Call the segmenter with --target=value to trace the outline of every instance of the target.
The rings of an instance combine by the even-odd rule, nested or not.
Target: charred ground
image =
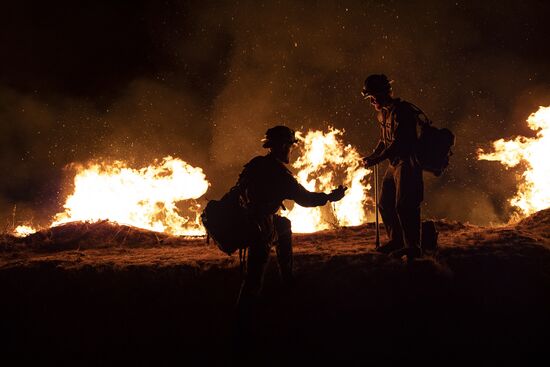
[[[389,362],[407,359],[421,360],[524,361],[543,357],[550,331],[550,210],[545,210],[515,225],[496,227],[482,227],[439,220],[440,251],[412,265],[373,252],[374,232],[372,225],[295,236],[296,265],[299,281],[293,289],[285,289],[279,284],[275,261],[270,261],[261,309],[254,332],[254,345],[239,347],[242,353],[249,352],[268,363],[304,359],[325,361],[335,359],[364,362],[382,360]],[[5,355],[24,361],[53,361],[80,364],[151,363],[196,360],[227,364],[236,358],[230,343],[235,298],[239,287],[239,265],[237,256],[228,257],[202,240],[180,239],[104,222],[93,224],[71,224],[35,234],[23,240],[7,236],[3,237],[0,255],[0,291]]]

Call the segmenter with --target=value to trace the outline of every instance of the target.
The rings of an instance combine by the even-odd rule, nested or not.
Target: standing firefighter
[[[308,207],[322,206],[329,201],[334,202],[343,198],[346,188],[340,186],[328,194],[311,192],[299,184],[285,165],[289,163],[290,152],[296,141],[295,132],[286,126],[276,126],[267,130],[262,146],[269,149],[269,153],[264,156],[257,156],[244,166],[237,183],[242,200],[253,221],[259,228],[259,235],[250,243],[247,267],[247,271],[243,280],[239,296],[238,304],[239,310],[247,309],[260,293],[262,287],[264,272],[268,259],[271,245],[275,243],[280,272],[284,283],[293,283],[292,257],[291,224],[289,220],[275,214],[282,206],[283,200],[292,200],[301,206]]]
[[[422,168],[416,160],[415,152],[418,141],[417,132],[417,110],[413,105],[398,98],[393,98],[391,83],[384,74],[373,74],[366,78],[362,94],[371,104],[378,113],[378,118],[381,128],[381,138],[373,153],[364,159],[365,167],[371,167],[387,159],[390,162],[383,178],[379,206],[379,210],[389,238],[389,242],[380,247],[378,251],[399,256],[406,255],[409,260],[421,256],[422,252],[420,246],[420,205],[423,199],[423,185]]]

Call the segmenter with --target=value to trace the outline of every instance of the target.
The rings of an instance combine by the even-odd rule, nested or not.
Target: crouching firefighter
[[[276,126],[267,130],[262,146],[269,149],[269,153],[263,156],[257,156],[245,165],[236,185],[239,189],[241,198],[250,216],[259,229],[259,234],[250,242],[246,271],[242,283],[237,304],[238,309],[248,308],[259,295],[262,288],[264,273],[269,256],[271,246],[275,244],[279,269],[283,282],[288,284],[294,282],[293,265],[291,221],[275,213],[283,206],[283,200],[292,200],[303,207],[312,207],[325,205],[329,201],[338,201],[344,197],[347,188],[340,186],[328,194],[309,191],[301,185],[297,181],[285,165],[289,163],[289,156],[292,148],[297,141],[293,130],[285,126]]]
[[[422,255],[420,239],[421,222],[420,217],[420,205],[423,200],[423,183],[422,168],[416,159],[415,152],[417,144],[417,113],[413,105],[398,98],[393,98],[391,83],[384,74],[374,74],[367,77],[365,81],[362,93],[376,111],[381,130],[381,137],[378,144],[373,153],[363,159],[366,167],[370,167],[388,159],[389,164],[383,178],[379,203],[379,210],[390,241],[380,247],[378,251],[399,256],[406,255],[409,261]]]

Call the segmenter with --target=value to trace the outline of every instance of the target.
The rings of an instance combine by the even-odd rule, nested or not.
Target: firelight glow
[[[13,234],[17,237],[25,237],[36,232],[36,229],[31,226],[27,225],[19,225],[14,229]]]
[[[193,203],[194,218],[179,215],[176,203],[184,200],[197,199],[207,191],[209,184],[201,168],[194,167],[179,159],[167,156],[162,161],[140,169],[129,168],[124,162],[118,161],[108,164],[94,164],[79,168],[74,180],[74,192],[67,198],[64,206],[65,211],[56,215],[52,226],[74,221],[96,221],[104,219],[133,226],[174,235],[185,235],[189,236],[204,235],[205,231],[199,219],[200,207],[197,203]]]
[[[550,171],[548,162],[550,155],[550,106],[546,107],[540,106],[537,112],[531,114],[527,119],[528,127],[536,132],[536,136],[532,138],[519,136],[512,140],[501,139],[493,142],[494,152],[488,154],[479,149],[478,160],[499,161],[508,168],[517,166],[521,163],[525,163],[525,169],[521,176],[516,195],[510,201],[511,205],[517,208],[520,218],[550,207]]]
[[[146,167],[138,169],[129,167],[126,162],[116,161],[109,163],[104,162],[75,166],[74,190],[65,200],[64,211],[54,216],[51,226],[80,221],[93,222],[105,220],[173,235],[196,236],[205,235],[205,230],[200,220],[201,206],[195,200],[203,196],[210,185],[202,169],[188,164],[182,160],[169,156]],[[309,233],[340,226],[356,226],[366,222],[365,204],[370,200],[367,193],[371,186],[362,181],[371,172],[363,167],[361,157],[354,147],[342,142],[343,131],[329,127],[329,132],[309,131],[303,136],[298,133],[300,156],[291,164],[297,171],[296,179],[309,190],[329,192],[341,183],[349,188],[341,201],[319,208],[305,208],[295,204],[292,210],[281,213],[292,221],[293,232]],[[22,237],[38,231],[30,226],[19,226],[13,234]],[[176,204],[184,201],[193,214],[189,216],[182,216]]]
[[[292,165],[297,171],[296,178],[308,191],[318,191],[329,192],[340,184],[348,187],[346,194],[342,200],[321,208],[305,208],[295,204],[291,211],[285,211],[281,214],[291,219],[293,232],[300,233],[310,233],[339,226],[356,226],[365,223],[367,219],[365,208],[365,204],[368,200],[367,191],[371,189],[370,184],[364,184],[364,179],[371,171],[364,168],[359,154],[353,146],[344,144],[342,140],[343,131],[332,128],[327,132],[316,130],[309,131],[305,136],[298,134],[300,156]]]

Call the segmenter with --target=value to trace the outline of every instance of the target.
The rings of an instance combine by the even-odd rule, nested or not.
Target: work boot
[[[403,249],[404,244],[399,241],[391,240],[386,243],[378,248],[377,251],[385,254],[389,254],[398,250]]]

